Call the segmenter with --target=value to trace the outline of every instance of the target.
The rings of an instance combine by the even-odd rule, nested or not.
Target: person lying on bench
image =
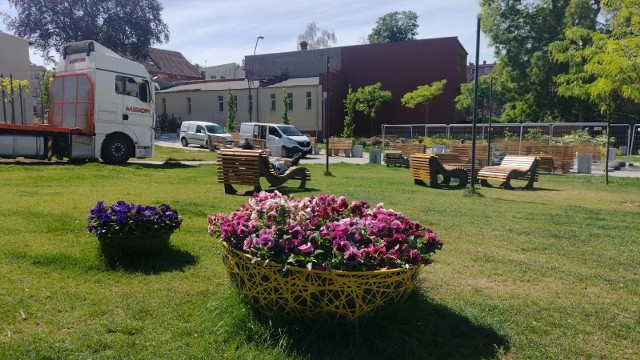
[[[297,166],[302,156],[302,153],[296,153],[293,158],[274,158],[270,157],[269,160],[278,175],[284,174],[289,168],[293,166]],[[245,140],[241,146],[242,149],[247,150],[252,150],[253,148],[252,144],[245,138]]]

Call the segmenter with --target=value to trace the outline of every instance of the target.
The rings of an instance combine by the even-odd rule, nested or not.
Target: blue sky
[[[257,54],[296,51],[298,35],[302,34],[310,22],[315,21],[318,27],[334,31],[337,38],[336,47],[362,44],[380,16],[395,11],[411,10],[418,14],[418,39],[457,36],[469,54],[467,62],[475,60],[477,14],[480,8],[477,0],[412,1],[366,0],[310,0],[292,1],[288,0],[272,1],[242,0],[160,0],[164,7],[163,20],[168,24],[171,33],[170,42],[153,47],[179,51],[191,62],[209,66],[233,62],[241,63],[244,56],[252,54],[257,36],[264,36],[257,46]],[[493,50],[488,47],[488,41],[482,33],[480,48],[480,61],[493,62]],[[7,1],[0,1],[0,12],[16,13],[9,6]],[[30,61],[41,64],[41,59],[33,53]],[[7,32],[5,25],[0,21],[0,30]]]

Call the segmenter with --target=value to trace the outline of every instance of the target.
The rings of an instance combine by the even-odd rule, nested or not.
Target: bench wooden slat
[[[427,181],[432,188],[440,188],[450,184],[451,179],[458,179],[458,183],[454,187],[459,188],[464,187],[468,184],[469,172],[462,167],[456,166],[444,166],[436,156],[429,154],[415,153],[409,157],[411,175],[415,184],[425,186]]]
[[[477,177],[483,186],[492,186],[486,181],[490,179],[502,181],[501,186],[507,189],[514,189],[510,181],[514,179],[528,181],[524,188],[527,189],[533,189],[533,182],[538,181],[538,174],[537,170],[539,163],[538,157],[506,155],[499,166],[486,166],[479,170]]]
[[[265,150],[221,149],[218,153],[218,164],[217,179],[219,183],[223,183],[225,187],[225,193],[230,194],[238,193],[232,184],[253,186],[255,190],[244,193],[249,194],[261,190],[260,178],[265,178],[272,187],[279,186],[287,181],[292,179],[301,181],[299,188],[305,188],[306,181],[310,180],[310,173],[305,167],[290,167],[284,174],[280,175],[276,173],[271,164]]]

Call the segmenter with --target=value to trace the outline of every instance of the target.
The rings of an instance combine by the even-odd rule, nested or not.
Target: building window
[[[192,111],[191,102],[191,98],[187,98],[187,113],[191,113]]]
[[[288,110],[293,110],[293,94],[288,92],[287,97]]]
[[[162,98],[162,113],[165,114],[167,113],[167,109],[166,98]]]
[[[224,112],[224,97],[222,96],[218,96],[218,112]]]
[[[306,92],[306,108],[307,110],[311,110],[312,106],[312,97],[311,92]]]
[[[489,67],[485,67],[485,75],[488,74],[490,74],[491,70],[491,68]]]
[[[276,94],[270,94],[271,105],[270,106],[270,111],[276,111]]]

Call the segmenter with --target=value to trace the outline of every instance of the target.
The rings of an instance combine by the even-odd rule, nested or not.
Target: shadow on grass
[[[137,272],[145,274],[156,274],[165,272],[184,271],[184,269],[197,263],[197,257],[188,252],[175,247],[172,244],[162,249],[152,252],[126,252],[110,249],[106,249],[101,246],[98,247],[99,256],[106,267],[110,270],[120,270],[128,272]]]
[[[106,166],[120,167],[156,169],[176,169],[191,168],[197,166],[176,161],[166,161],[162,163],[152,162],[151,161],[147,162],[142,161],[138,162],[133,162],[122,164],[107,164],[96,161],[79,160],[73,161],[72,160],[66,161],[54,161],[32,160],[11,160],[7,161],[0,161],[0,165],[38,166],[83,166],[91,163],[96,164],[100,164]]]
[[[315,359],[485,359],[507,354],[510,348],[508,340],[490,328],[476,323],[444,306],[430,300],[419,290],[415,290],[404,303],[387,307],[378,315],[362,319],[354,323],[332,324],[322,321],[303,323],[286,320],[259,319],[272,329],[272,346],[281,347],[285,343],[285,351],[293,355],[300,355]]]

